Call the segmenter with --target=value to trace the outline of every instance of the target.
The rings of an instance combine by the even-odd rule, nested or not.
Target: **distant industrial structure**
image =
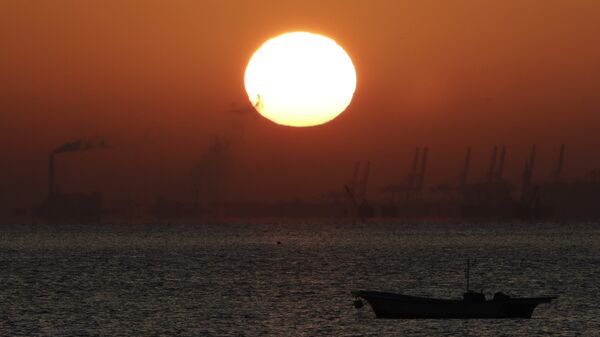
[[[202,155],[198,163],[192,168],[190,176],[193,199],[191,202],[170,201],[161,195],[157,196],[156,201],[150,210],[153,216],[160,220],[166,220],[175,217],[184,217],[188,218],[201,217],[223,217],[224,185],[230,169],[230,153],[229,149],[230,145],[229,141],[215,137],[209,147]]]
[[[552,217],[560,219],[575,219],[577,220],[600,219],[600,170],[596,169],[591,171],[582,179],[569,182],[563,177],[563,169],[565,158],[565,147],[563,144],[560,149],[557,166],[552,180],[537,187],[536,193],[540,204],[550,210]]]
[[[383,217],[411,216],[415,214],[423,212],[424,202],[424,184],[429,151],[428,147],[424,147],[422,152],[419,147],[416,147],[411,168],[408,174],[400,184],[393,184],[382,187],[381,191],[384,195],[384,201],[380,212]]]
[[[100,192],[82,193],[63,193],[56,185],[55,162],[58,155],[70,152],[77,152],[106,147],[105,141],[90,141],[78,140],[63,144],[50,152],[48,159],[48,192],[46,197],[42,204],[34,209],[34,215],[43,219],[51,223],[59,222],[66,223],[81,223],[96,222],[100,221],[102,213],[102,198]]]
[[[349,184],[344,185],[345,192],[351,202],[351,206],[346,213],[353,216],[355,220],[362,220],[373,216],[373,209],[369,204],[367,198],[367,187],[370,170],[370,162],[367,161],[363,170],[360,181],[358,179],[360,172],[361,162],[357,161],[355,165],[354,173]]]
[[[224,194],[227,177],[231,167],[230,146],[228,142],[216,137],[191,171],[190,184],[192,200],[174,201],[158,195],[154,204],[144,208],[131,201],[130,205],[136,205],[134,213],[163,222],[206,219],[236,219],[267,218],[318,219],[329,218],[344,221],[365,221],[374,218],[390,221],[397,219],[440,219],[523,220],[527,221],[548,220],[600,220],[600,170],[594,170],[581,179],[570,181],[564,178],[565,146],[561,144],[556,165],[548,181],[539,181],[533,178],[536,166],[537,148],[533,145],[524,163],[520,182],[516,184],[509,182],[504,176],[508,155],[507,146],[493,146],[488,168],[481,179],[472,179],[471,165],[473,161],[472,148],[467,147],[461,169],[457,169],[457,178],[449,183],[428,187],[425,182],[430,152],[428,146],[416,147],[406,175],[396,183],[386,185],[379,189],[367,189],[372,167],[370,161],[357,161],[348,183],[340,182],[340,189],[313,200],[294,199],[278,202],[252,202],[236,200]],[[34,209],[34,215],[50,223],[69,222],[98,222],[107,211],[102,209],[102,200],[100,192],[82,193],[63,193],[56,182],[55,163],[60,154],[106,147],[106,143],[79,140],[61,145],[51,152],[48,159],[48,193],[42,204]],[[126,208],[118,214],[129,214]]]

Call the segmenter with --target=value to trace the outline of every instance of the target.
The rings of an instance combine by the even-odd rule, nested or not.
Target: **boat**
[[[534,310],[539,304],[549,303],[558,297],[552,296],[513,298],[501,292],[496,292],[492,299],[486,299],[483,293],[473,291],[469,289],[469,270],[470,262],[468,262],[466,271],[467,287],[462,299],[444,299],[414,296],[386,292],[362,290],[350,292],[357,298],[353,303],[358,310],[364,305],[360,299],[364,299],[372,308],[377,318],[424,319],[449,319],[454,318],[458,319],[481,318],[531,318]]]
[[[537,305],[550,302],[557,297],[548,296],[544,297],[512,298],[502,293],[496,293],[492,300],[486,300],[484,294],[472,291],[465,292],[463,299],[444,299],[421,297],[374,291],[352,291],[353,296],[366,300],[372,308],[377,318],[432,319],[455,318],[463,319],[472,318],[531,318],[533,312]],[[362,302],[355,301],[355,306],[362,307]]]

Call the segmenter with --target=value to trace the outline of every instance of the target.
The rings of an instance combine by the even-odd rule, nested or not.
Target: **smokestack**
[[[352,193],[356,193],[356,191],[358,175],[360,168],[360,161],[356,161],[352,180],[350,184],[350,188],[352,191]]]
[[[102,140],[98,141],[92,141],[76,140],[78,141],[68,142],[56,148],[51,152],[49,156],[48,169],[48,193],[49,197],[53,196],[56,192],[55,187],[55,155],[66,152],[72,152],[88,150],[99,147],[107,147],[106,142]]]
[[[530,179],[532,180],[533,175],[533,171],[536,157],[536,145],[533,145],[532,148],[529,163],[529,171]]]
[[[428,157],[428,147],[425,147],[423,153],[422,152],[421,165],[418,183],[418,189],[421,190],[423,186],[425,172],[426,170],[427,161]]]
[[[521,195],[522,202],[526,202],[531,196],[532,187],[533,183],[533,169],[535,161],[536,153],[536,146],[533,144],[529,160],[526,160],[524,169],[523,174],[522,188]]]
[[[53,152],[49,155],[48,166],[48,195],[49,197],[53,196],[55,192],[54,185],[54,170],[55,172],[54,165],[54,154]]]
[[[491,183],[493,179],[496,163],[498,148],[497,146],[494,146],[492,156],[489,170],[487,175],[487,179],[488,183]]]
[[[462,173],[460,182],[461,186],[465,186],[467,182],[469,168],[470,164],[471,152],[471,147],[469,146],[466,153],[463,171]]]
[[[526,202],[531,188],[531,171],[530,166],[528,161],[526,161],[525,164],[522,176],[521,195],[521,200],[522,202]]]
[[[557,183],[561,182],[562,178],[562,172],[564,164],[565,144],[561,144],[559,155],[558,163],[554,178],[555,182]]]
[[[500,159],[497,172],[496,178],[499,183],[502,179],[505,161],[506,150],[506,146],[502,146],[501,154],[500,155]]]
[[[361,181],[359,185],[359,191],[358,196],[364,201],[366,198],[366,191],[368,179],[370,171],[370,161],[367,161],[365,167],[364,173]]]
[[[409,183],[411,188],[415,188],[416,180],[418,164],[420,156],[420,148],[416,146],[413,162],[412,169],[409,178]]]

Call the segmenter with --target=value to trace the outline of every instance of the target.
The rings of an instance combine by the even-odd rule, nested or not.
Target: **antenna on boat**
[[[467,264],[465,273],[466,283],[466,292],[469,292],[470,290],[470,259],[467,259]]]

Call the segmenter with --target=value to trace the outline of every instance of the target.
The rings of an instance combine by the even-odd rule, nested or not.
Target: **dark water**
[[[21,225],[3,226],[0,242],[0,335],[76,335],[139,336],[162,335],[228,336],[600,336],[600,224],[496,224],[476,225],[454,224],[374,224],[364,225],[308,224],[300,225],[247,225],[205,225],[65,226]],[[472,287],[490,294],[499,290],[515,295],[558,295],[559,299],[550,305],[539,306],[531,320],[377,320],[368,305],[357,311],[352,305],[351,289],[371,289],[444,297],[460,297],[464,286],[464,266],[466,258],[476,258],[472,274]]]

